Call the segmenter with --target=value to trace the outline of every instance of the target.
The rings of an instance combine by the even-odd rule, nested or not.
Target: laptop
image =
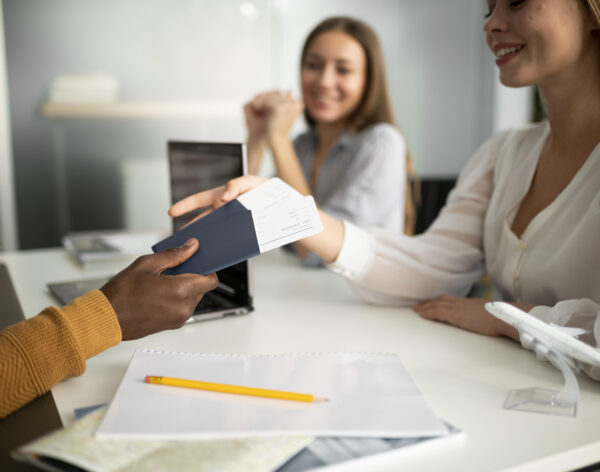
[[[169,164],[171,195],[171,204],[191,194],[225,184],[230,179],[244,175],[246,171],[246,150],[244,144],[235,143],[186,142],[180,141],[169,141],[167,147]],[[219,286],[213,291],[206,293],[196,308],[194,314],[188,321],[199,321],[243,314],[253,311],[253,302],[251,290],[249,261],[245,261],[217,272]],[[66,304],[90,290],[97,289],[107,282],[109,278],[94,279],[51,283],[47,284],[50,291],[61,303]],[[176,231],[193,219],[201,210],[173,219],[173,230]]]

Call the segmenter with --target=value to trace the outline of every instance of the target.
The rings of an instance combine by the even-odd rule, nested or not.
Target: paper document
[[[73,466],[92,472],[138,472],[143,471],[162,472],[183,471],[206,472],[272,472],[302,449],[311,441],[312,437],[286,437],[258,438],[187,442],[169,441],[102,441],[94,438],[94,432],[105,413],[105,407],[89,414],[69,427],[53,432],[21,447],[12,454],[14,458],[50,470],[75,470]]]
[[[272,178],[263,184],[248,192],[238,197],[238,201],[252,212],[253,221],[260,252],[263,253],[317,233],[322,229],[321,223],[313,197],[309,196],[304,197],[290,186],[278,178]]]
[[[293,188],[278,178],[271,178],[271,179],[236,198],[248,209],[252,211],[267,210],[285,203],[286,202],[302,198],[301,194]]]
[[[189,259],[182,264],[165,272],[172,275],[188,273],[208,274],[232,265],[276,248],[313,235],[322,231],[322,225],[314,200],[311,196],[304,197],[294,189],[277,178],[273,178],[214,211],[153,246],[155,252],[180,245],[192,237],[197,238],[200,244],[198,251]]]
[[[115,231],[91,231],[89,232],[75,232],[69,233],[62,238],[62,242],[64,247],[80,264],[84,265],[90,263],[118,260],[146,253],[148,251],[148,247],[165,237],[165,232],[137,232]]]
[[[298,435],[401,438],[442,436],[448,434],[448,430],[429,405],[398,358],[392,354],[331,353],[261,355],[191,353],[137,350],[96,434],[101,439],[177,439],[184,440],[263,436]],[[312,394],[330,400],[322,403],[308,403],[255,397],[144,383],[146,374],[226,384]]]
[[[315,438],[310,444],[279,468],[276,472],[300,472],[334,470],[341,472],[347,467],[351,470],[360,471],[373,469],[374,461],[382,459],[384,455],[397,457],[404,452],[414,452],[421,447],[421,454],[435,454],[435,447],[450,442],[457,442],[464,439],[464,433],[451,425],[447,424],[449,434],[444,436],[416,438],[349,438],[323,437]]]
[[[315,234],[315,229],[320,228],[321,224],[313,198],[309,196],[307,196],[281,206],[276,206],[267,210],[253,212],[254,226],[259,247],[261,253],[263,253],[281,246]]]

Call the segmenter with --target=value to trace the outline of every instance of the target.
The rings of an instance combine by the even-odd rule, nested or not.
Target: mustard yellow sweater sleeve
[[[0,332],[0,418],[4,417],[49,390],[58,382],[68,377],[81,375],[85,370],[85,360],[121,342],[121,332],[117,317],[109,302],[98,289],[78,298],[61,309],[54,307],[47,308],[35,317],[10,326]]]

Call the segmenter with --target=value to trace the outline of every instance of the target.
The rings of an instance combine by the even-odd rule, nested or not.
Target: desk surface
[[[420,318],[409,309],[371,306],[360,301],[341,277],[327,271],[302,268],[289,256],[275,250],[252,261],[256,311],[249,315],[187,325],[179,330],[160,333],[135,341],[125,342],[89,360],[85,375],[61,382],[52,390],[63,424],[74,421],[73,408],[110,402],[135,348],[149,348],[169,350],[236,353],[332,352],[336,351],[393,352],[398,354],[432,406],[441,417],[465,431],[465,436],[458,441],[439,442],[430,449],[400,451],[374,463],[370,470],[457,471],[515,470],[548,472],[574,469],[600,461],[600,384],[580,376],[581,400],[577,418],[571,418],[503,410],[502,405],[509,390],[533,386],[559,389],[563,378],[558,371],[512,341],[478,335]],[[0,260],[7,264],[26,316],[32,316],[54,301],[46,289],[46,282],[98,276],[117,272],[119,265],[103,265],[82,269],[60,249],[0,253]]]

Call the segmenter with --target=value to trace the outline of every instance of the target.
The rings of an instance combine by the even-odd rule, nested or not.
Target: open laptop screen
[[[168,149],[171,191],[171,199],[173,203],[200,191],[223,185],[230,179],[244,175],[246,171],[245,145],[237,143],[216,143],[168,141]],[[216,292],[234,300],[238,303],[251,305],[248,283],[248,262],[243,262],[218,272],[219,286]],[[174,219],[172,228],[176,231],[189,222],[203,210],[199,210]]]
[[[171,189],[171,198],[173,203],[195,193],[225,184],[229,180],[244,175],[245,171],[244,148],[243,144],[223,143],[198,143],[169,141],[168,148]],[[174,231],[178,230],[194,218],[201,211],[197,211],[174,219]]]

